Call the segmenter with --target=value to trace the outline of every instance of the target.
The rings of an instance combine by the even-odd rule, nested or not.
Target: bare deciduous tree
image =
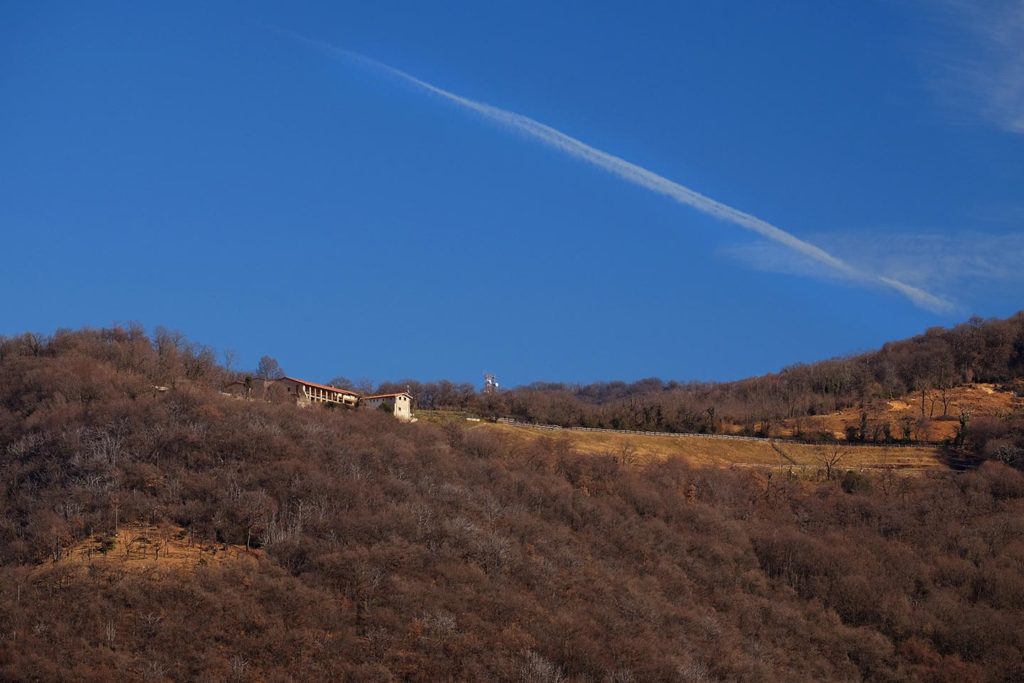
[[[257,377],[265,379],[279,379],[285,375],[278,361],[274,358],[265,354],[259,361],[256,373]]]
[[[825,469],[827,479],[832,480],[834,476],[837,465],[848,452],[840,444],[836,443],[827,447],[824,453],[819,459]]]

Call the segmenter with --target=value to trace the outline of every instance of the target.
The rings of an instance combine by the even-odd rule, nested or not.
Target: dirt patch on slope
[[[81,542],[60,550],[60,556],[56,563],[79,566],[116,567],[129,570],[144,570],[157,569],[175,571],[193,571],[200,567],[212,567],[233,564],[246,564],[257,565],[264,552],[237,545],[213,543],[193,539],[187,530],[177,526],[150,526],[135,525],[121,527],[117,532],[98,533]]]
[[[940,443],[954,439],[958,428],[961,411],[970,412],[972,418],[983,416],[1003,417],[1017,410],[1024,409],[1024,401],[1013,392],[992,384],[970,384],[943,391],[932,389],[890,400],[878,400],[862,409],[855,407],[824,415],[785,420],[778,432],[778,436],[794,436],[798,432],[806,434],[827,433],[838,439],[845,439],[848,429],[860,430],[863,412],[867,413],[868,440],[883,440],[886,428],[892,439]]]

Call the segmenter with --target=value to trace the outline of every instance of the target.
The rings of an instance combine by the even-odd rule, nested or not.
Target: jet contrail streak
[[[898,292],[920,307],[937,312],[951,311],[951,303],[924,290],[894,279],[861,270],[820,248],[768,222],[708,197],[646,169],[596,148],[526,116],[466,98],[438,87],[400,70],[364,56],[326,43],[290,33],[289,34],[328,52],[373,67],[502,125],[525,134],[536,140],[611,173],[629,182],[665,196],[704,213],[759,234],[827,267],[839,275],[859,282],[877,285]]]

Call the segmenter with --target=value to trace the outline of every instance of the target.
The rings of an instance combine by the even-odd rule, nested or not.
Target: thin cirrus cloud
[[[994,293],[1020,291],[1024,286],[1024,270],[1018,265],[1024,261],[1024,234],[1012,232],[908,233],[897,231],[859,231],[855,234],[832,234],[820,236],[821,241],[830,248],[857,255],[858,261],[874,264],[903,281],[913,284],[927,284],[943,293],[955,292],[958,299],[969,302],[991,298]],[[722,249],[721,253],[763,271],[815,277],[830,277],[820,265],[805,259],[795,258],[776,245],[761,242],[735,245]]]
[[[928,58],[933,66],[931,84],[942,99],[953,108],[986,120],[1008,132],[1024,134],[1024,2],[1017,0],[940,0],[929,5],[932,18]]]
[[[506,128],[516,131],[572,157],[586,162],[620,178],[723,221],[760,235],[824,269],[832,276],[870,286],[880,287],[897,292],[919,307],[934,312],[949,312],[953,307],[950,302],[923,289],[892,277],[885,276],[855,267],[844,260],[766,221],[720,202],[630,162],[596,148],[526,116],[467,98],[448,91],[395,68],[351,51],[289,32],[294,37],[338,57],[370,67],[475,113]]]

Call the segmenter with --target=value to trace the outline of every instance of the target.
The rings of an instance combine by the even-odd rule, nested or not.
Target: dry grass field
[[[575,452],[593,454],[607,454],[637,462],[674,456],[679,456],[696,465],[777,467],[816,470],[823,468],[826,462],[836,456],[836,446],[829,444],[805,444],[762,440],[744,440],[686,435],[645,435],[622,433],[581,431],[567,429],[553,430],[522,425],[480,423],[469,430],[492,430],[511,440],[547,439],[566,440]],[[850,446],[838,444],[840,457],[835,466],[841,469],[895,469],[911,471],[948,468],[939,446]]]

